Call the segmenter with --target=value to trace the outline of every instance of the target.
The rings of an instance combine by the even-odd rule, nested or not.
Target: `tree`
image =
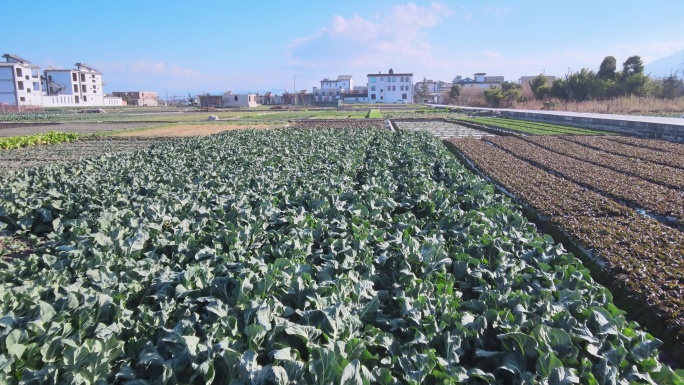
[[[415,99],[420,101],[421,103],[425,103],[429,96],[429,91],[426,78],[424,78],[415,89]]]
[[[536,100],[541,100],[550,93],[551,89],[547,85],[547,80],[544,74],[539,74],[538,76],[529,81],[529,85],[532,92]]]
[[[674,99],[682,94],[684,90],[684,82],[677,77],[676,73],[671,73],[669,76],[661,80],[661,97],[668,99]]]
[[[460,96],[460,88],[457,84],[453,84],[449,92],[449,96],[453,103],[459,100]]]
[[[606,56],[601,64],[597,75],[600,79],[609,80],[615,80],[617,75],[617,64],[615,57],[611,56]]]
[[[633,75],[638,74],[643,74],[644,69],[644,65],[639,55],[635,55],[629,57],[623,64],[623,69],[622,74],[623,80]]]
[[[485,100],[490,107],[499,107],[502,101],[505,97],[503,90],[494,86],[489,86],[491,87],[483,92]]]
[[[568,75],[564,83],[567,96],[569,100],[578,101],[585,101],[592,98],[596,95],[596,81],[595,83],[596,76],[594,72],[586,68],[583,68],[578,72]]]

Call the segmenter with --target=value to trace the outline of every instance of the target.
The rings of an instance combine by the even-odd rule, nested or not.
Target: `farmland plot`
[[[48,124],[35,125],[29,124],[10,124],[0,123],[0,137],[10,137],[22,135],[41,134],[52,132],[62,132],[75,133],[83,135],[104,133],[146,127],[151,127],[159,125],[159,123],[121,122],[69,122],[71,123]]]
[[[653,215],[657,215],[680,226],[684,225],[684,191],[664,186],[647,181],[641,178],[625,174],[606,167],[598,166],[588,162],[582,161],[547,150],[519,138],[509,137],[493,137],[488,139],[499,147],[515,154],[519,157],[536,164],[586,187],[591,188],[640,208],[645,209]]]
[[[46,146],[38,146],[4,150],[0,151],[0,175],[16,170],[40,166],[49,166],[72,162],[84,158],[97,157],[112,153],[127,152],[138,150],[166,142],[173,139],[154,138],[150,139],[133,139],[108,137],[83,138],[71,143],[63,143]]]
[[[426,131],[439,138],[462,137],[475,137],[479,138],[490,134],[480,130],[474,129],[458,124],[441,121],[394,121],[394,122],[398,129],[413,131]]]
[[[500,149],[478,140],[452,140],[453,144],[479,169],[542,215],[548,216],[552,223],[558,226],[596,258],[605,275],[604,280],[621,294],[623,304],[629,306],[634,315],[663,338],[673,351],[673,355],[681,357],[684,352],[684,285],[681,280],[684,270],[684,236],[681,231],[666,226],[653,219],[642,217],[627,207],[591,190],[586,189],[564,178],[557,177]]]
[[[657,360],[659,342],[637,328],[612,303],[609,291],[593,282],[581,264],[548,237],[542,237],[509,200],[494,192],[492,185],[468,172],[431,134],[361,129],[280,130],[240,131],[169,143],[145,150],[0,178],[0,219],[9,233],[47,237],[47,242],[27,258],[2,261],[0,268],[0,296],[3,313],[0,358],[9,383],[22,381],[79,383],[143,381],[161,383],[499,383],[597,383],[644,382],[673,383],[677,375]]]

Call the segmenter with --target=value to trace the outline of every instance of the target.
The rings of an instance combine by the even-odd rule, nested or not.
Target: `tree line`
[[[538,100],[558,100],[568,102],[581,102],[589,100],[607,100],[622,97],[650,97],[666,99],[674,99],[684,96],[684,81],[678,77],[676,72],[664,78],[652,78],[644,73],[644,64],[639,55],[628,57],[622,64],[622,70],[618,70],[616,58],[608,55],[601,63],[597,72],[587,68],[583,68],[577,72],[569,72],[564,79],[556,79],[550,85],[545,74],[540,74],[528,82],[534,98]],[[484,91],[483,95],[487,104],[493,107],[511,106],[515,103],[523,102],[527,99],[523,95],[521,84],[505,81],[498,87],[492,87]],[[448,95],[451,100],[455,101],[459,99],[461,91],[459,86],[454,85]]]

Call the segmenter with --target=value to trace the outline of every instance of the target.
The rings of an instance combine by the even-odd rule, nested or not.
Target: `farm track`
[[[565,140],[565,137],[533,136],[523,138],[527,141],[551,151],[599,166],[609,168],[615,171],[620,172],[671,188],[678,189],[684,189],[684,170],[647,161],[636,158],[613,154],[591,148],[571,141]]]
[[[677,226],[684,225],[684,207],[681,202],[684,201],[684,191],[666,187],[604,167],[576,159],[550,151],[521,139],[512,137],[493,137],[488,139],[492,143],[522,159],[530,162],[581,185],[648,211],[653,214],[665,218],[674,217]]]
[[[465,139],[452,139],[449,143],[454,146],[478,169],[541,215],[547,217],[551,224],[557,226],[571,239],[598,259],[594,261],[600,270],[599,279],[616,293],[627,289],[627,296],[623,293],[620,305],[629,309],[631,314],[669,344],[678,354],[684,352],[684,281],[680,278],[684,272],[684,234],[653,219],[640,216],[626,206],[617,203],[594,191],[585,188],[564,178],[560,178],[499,148],[494,147],[481,140]]]
[[[0,124],[0,137],[7,137],[45,133],[53,131],[62,132],[77,133],[82,135],[103,133],[124,130],[148,127],[153,127],[161,124],[157,122],[148,123],[140,122],[108,122],[104,123],[88,122],[71,122],[67,123],[45,124],[32,124],[28,123],[14,124]]]
[[[129,138],[107,137],[94,137],[66,143],[34,146],[17,149],[0,150],[0,174],[13,170],[31,167],[53,165],[67,163],[81,158],[98,157],[107,153],[128,152],[148,148],[154,145],[163,143],[174,139],[166,138]]]
[[[684,169],[684,155],[658,150],[626,144],[607,138],[590,136],[584,137],[569,137],[565,139],[593,148],[613,154],[631,157],[649,161],[668,166]]]

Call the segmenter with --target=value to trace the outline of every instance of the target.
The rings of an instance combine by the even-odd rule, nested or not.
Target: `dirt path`
[[[201,136],[210,135],[224,131],[242,129],[267,129],[277,127],[277,125],[245,125],[223,124],[180,124],[178,125],[155,128],[147,130],[135,131],[118,134],[115,136],[140,137],[176,137]]]

